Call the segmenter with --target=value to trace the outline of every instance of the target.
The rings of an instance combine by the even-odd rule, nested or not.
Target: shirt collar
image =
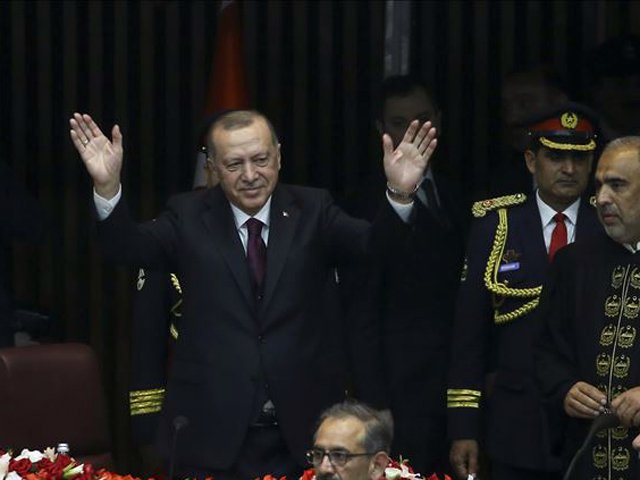
[[[542,223],[543,227],[546,227],[549,223],[553,222],[553,218],[557,212],[543,201],[540,196],[538,190],[536,190],[536,200]],[[562,212],[572,225],[576,225],[577,221],[578,210],[580,205],[580,197]]]
[[[635,253],[640,250],[640,242],[638,242],[638,243],[634,245],[632,244],[626,244],[628,243],[623,244],[624,247],[632,253],[636,254]]]
[[[230,203],[234,218],[235,223],[238,230],[245,224],[247,220],[251,218],[255,218],[261,221],[264,225],[269,226],[270,212],[270,208],[271,204],[272,196],[270,196],[267,201],[256,215],[250,216],[234,205]]]

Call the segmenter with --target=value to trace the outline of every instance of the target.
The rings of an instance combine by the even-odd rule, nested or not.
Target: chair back
[[[92,348],[86,345],[77,343],[46,344],[0,349],[0,446],[9,447],[19,451],[23,448],[41,450],[49,446],[55,447],[60,442],[69,443],[71,456],[82,462],[88,462],[97,467],[110,467],[112,463],[111,447],[101,375],[97,357]]]

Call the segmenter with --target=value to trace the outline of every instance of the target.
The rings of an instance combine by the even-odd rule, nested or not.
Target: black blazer
[[[220,188],[186,193],[172,198],[166,211],[153,221],[137,225],[129,219],[125,202],[121,201],[109,217],[98,224],[99,237],[107,255],[118,261],[175,272],[181,280],[183,298],[181,328],[169,377],[158,442],[162,452],[167,454],[172,435],[171,422],[177,415],[185,415],[191,422],[180,434],[178,457],[181,463],[207,469],[225,469],[233,463],[251,420],[260,389],[265,387],[276,408],[279,423],[286,441],[298,462],[304,464],[304,452],[311,444],[314,424],[321,410],[344,398],[347,376],[344,328],[338,314],[334,265],[365,255],[375,232],[367,222],[350,217],[337,208],[326,191],[280,184],[272,195],[264,297],[258,303],[254,297],[244,251],[236,229],[230,205]],[[388,228],[401,227],[402,222],[387,204],[379,220]]]

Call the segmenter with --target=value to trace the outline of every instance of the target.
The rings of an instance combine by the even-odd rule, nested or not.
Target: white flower
[[[5,480],[22,480],[22,476],[21,478],[20,475],[14,471],[11,471],[6,475]]]
[[[57,456],[57,455],[54,448],[50,447],[46,447],[43,453],[45,457],[52,462],[54,462]]]
[[[42,452],[35,450],[31,451],[27,449],[23,449],[19,456],[16,457],[15,460],[22,460],[20,459],[28,458],[32,463],[36,463],[40,461],[44,458],[44,454]]]
[[[392,467],[388,467],[386,468],[385,469],[385,477],[389,480],[396,480],[402,477],[402,470]]]
[[[400,468],[390,467],[385,468],[385,476],[387,480],[414,480],[422,478],[419,474],[410,472],[408,467],[405,463],[400,463]]]
[[[4,480],[5,477],[8,471],[10,459],[11,459],[11,455],[8,453],[3,454],[5,455],[0,456],[0,480]]]

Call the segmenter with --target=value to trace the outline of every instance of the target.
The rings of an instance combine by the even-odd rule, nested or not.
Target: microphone
[[[175,467],[175,463],[177,451],[177,440],[179,431],[189,425],[189,419],[182,415],[178,415],[173,419],[172,423],[173,429],[172,444],[170,454],[170,459],[168,480],[173,480]]]
[[[577,462],[592,441],[594,436],[600,431],[619,426],[621,422],[617,416],[613,413],[608,412],[601,414],[593,420],[590,428],[583,443],[573,457],[562,480],[569,480]]]

